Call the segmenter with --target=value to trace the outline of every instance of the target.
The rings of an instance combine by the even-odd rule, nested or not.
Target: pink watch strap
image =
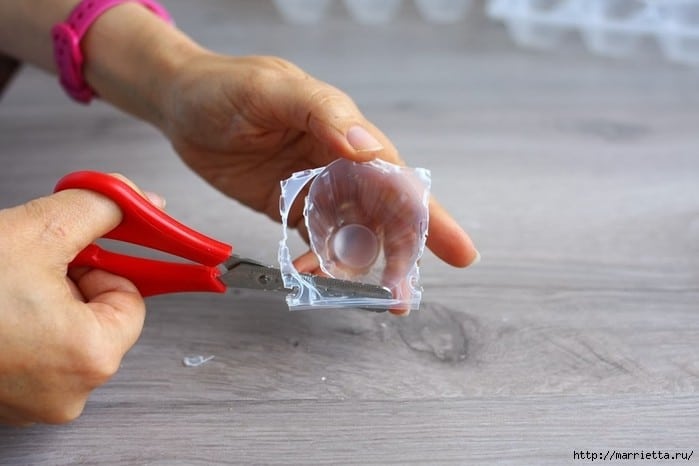
[[[166,21],[172,22],[171,17],[162,5],[153,0],[83,0],[74,8],[65,22],[55,25],[52,30],[52,37],[54,45],[54,55],[61,85],[72,98],[83,103],[88,103],[96,95],[84,79],[83,72],[84,57],[80,47],[81,40],[94,21],[108,9],[129,1],[135,1],[141,4]]]

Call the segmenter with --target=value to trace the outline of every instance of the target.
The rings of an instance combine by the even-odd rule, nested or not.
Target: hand
[[[357,161],[366,161],[377,157],[393,163],[404,165],[395,148],[383,134],[363,116],[351,99],[336,88],[313,78],[291,63],[272,57],[227,57],[203,52],[186,62],[162,93],[163,130],[186,163],[219,190],[278,221],[279,181],[288,177],[293,172],[325,165],[339,157]],[[470,239],[445,210],[433,198],[430,203],[430,230],[427,245],[436,255],[451,265],[463,267],[473,263],[478,254]],[[289,223],[305,235],[301,205],[290,214]],[[301,271],[311,271],[318,266],[311,256],[305,256],[296,261]]]
[[[92,191],[68,190],[20,206],[0,211],[0,339],[2,346],[0,353],[0,422],[21,425],[37,422],[65,423],[79,416],[91,391],[106,382],[117,370],[124,354],[134,343],[140,334],[144,319],[144,302],[133,284],[127,280],[97,269],[67,270],[67,266],[77,253],[90,243],[116,226],[122,219],[117,205]]]
[[[273,57],[250,57],[234,58],[204,53],[191,60],[178,74],[167,91],[164,106],[164,130],[185,162],[214,186],[248,206],[279,221],[279,182],[294,172],[324,165],[336,159],[339,155],[362,161],[381,155],[397,163],[397,154],[385,137],[365,120],[349,98],[339,91],[310,77],[291,63]],[[383,140],[371,140],[364,126]],[[351,127],[352,138],[345,137]],[[300,220],[300,209],[294,220]]]

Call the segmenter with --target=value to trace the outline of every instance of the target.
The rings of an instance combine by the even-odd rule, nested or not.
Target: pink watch
[[[84,79],[83,72],[84,57],[80,47],[81,40],[94,21],[107,10],[128,1],[135,1],[141,4],[166,21],[173,22],[165,8],[153,0],[82,0],[72,11],[66,21],[58,24],[53,27],[51,32],[54,46],[54,55],[59,76],[59,81],[69,96],[78,101],[87,105],[96,94]]]

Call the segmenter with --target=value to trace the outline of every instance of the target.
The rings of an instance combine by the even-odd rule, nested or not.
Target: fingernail
[[[353,126],[347,131],[346,138],[349,144],[358,152],[365,152],[382,150],[383,146],[377,139],[361,126]]]
[[[476,251],[476,255],[472,262],[469,265],[469,267],[475,265],[479,263],[481,259],[481,255],[479,251]]]
[[[166,201],[164,198],[157,194],[149,191],[144,192],[144,193],[146,197],[152,204],[161,209],[163,209],[166,205]]]

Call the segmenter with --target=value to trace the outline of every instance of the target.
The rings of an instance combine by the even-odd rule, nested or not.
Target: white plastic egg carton
[[[404,0],[342,0],[345,7],[356,21],[363,24],[382,24],[391,21],[398,13]],[[325,17],[332,3],[340,0],[274,0],[275,5],[285,20],[291,23],[300,24],[310,24],[319,22]],[[427,21],[437,23],[443,23],[458,22],[464,18],[473,0],[413,0],[422,17]]]
[[[488,0],[487,13],[490,18],[504,22],[513,40],[519,45],[537,48],[552,48],[560,44],[571,31],[578,32],[589,50],[600,55],[619,57],[635,55],[642,51],[649,39],[655,39],[666,58],[672,61],[699,66],[699,0]]]

